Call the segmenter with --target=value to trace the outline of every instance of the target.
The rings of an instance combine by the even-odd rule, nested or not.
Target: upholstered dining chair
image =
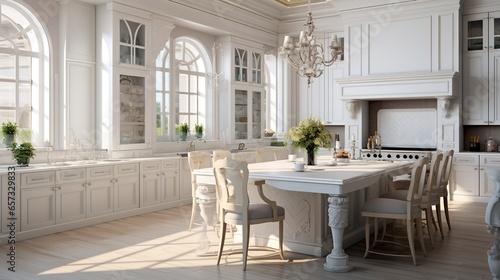
[[[436,212],[438,216],[439,229],[442,237],[444,237],[442,229],[442,225],[440,215],[440,200],[438,196],[439,184],[443,167],[446,164],[442,161],[443,155],[440,151],[433,154],[430,164],[429,171],[424,180],[424,185],[425,185],[422,197],[421,209],[425,213],[426,225],[432,248],[434,247],[433,237],[431,231],[431,223],[433,225],[432,206],[436,206]],[[382,194],[382,198],[389,198],[402,200],[406,200],[408,195],[409,189],[399,189]]]
[[[447,223],[449,230],[451,230],[451,226],[448,205],[448,192],[449,194],[448,186],[451,170],[453,161],[454,151],[455,150],[448,150],[448,151],[444,153],[444,158],[448,160],[446,160],[447,165],[446,165],[444,173],[441,178],[438,195],[439,199],[443,198],[443,206]]]
[[[412,167],[411,176],[411,183],[407,195],[406,200],[393,199],[389,198],[378,198],[372,199],[364,203],[361,209],[361,214],[365,219],[365,231],[366,247],[364,257],[365,259],[369,253],[391,256],[412,257],[414,265],[417,265],[414,241],[414,228],[416,232],[424,255],[427,256],[424,244],[422,228],[421,213],[421,208],[420,208],[424,186],[426,164],[430,161],[426,156],[416,161]],[[378,227],[378,219],[383,219],[404,220],[406,225],[406,229],[408,240],[408,245],[410,249],[410,254],[399,254],[395,252],[389,252],[377,251],[370,247],[370,218],[374,218],[375,222],[374,238],[373,247],[380,242],[388,242],[395,243],[397,242],[383,239],[385,234],[381,240],[377,239]]]
[[[219,200],[221,206],[220,221],[222,226],[220,242],[217,261],[218,266],[220,262],[224,245],[227,224],[242,226],[243,260],[243,270],[246,270],[250,232],[250,226],[256,224],[275,222],[279,222],[279,254],[282,260],[284,259],[283,248],[283,222],[285,218],[285,211],[283,207],[277,206],[276,202],[269,199],[264,195],[262,187],[266,182],[262,180],[253,181],[263,202],[265,203],[250,203],[247,190],[249,173],[248,168],[248,163],[229,159],[220,159],[214,163],[214,174]],[[234,193],[230,195],[229,184],[234,188]]]
[[[196,177],[193,173],[194,170],[203,168],[207,168],[212,167],[212,159],[208,151],[192,151],[188,153],[188,161],[191,173],[192,195],[192,209],[190,222],[188,231],[189,230],[190,232],[193,224],[197,209],[197,194],[198,188],[204,186],[209,188],[213,188],[215,192],[215,186],[210,184],[200,184],[196,182]],[[212,217],[207,217],[205,218],[209,219]]]

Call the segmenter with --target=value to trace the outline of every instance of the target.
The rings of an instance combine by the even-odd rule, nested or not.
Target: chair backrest
[[[440,186],[442,187],[446,187],[448,184],[449,179],[451,171],[452,164],[453,162],[454,150],[448,150],[448,151],[444,153],[444,160],[446,160],[446,165],[443,170],[444,173],[441,178]]]
[[[212,152],[212,157],[213,163],[220,159],[231,158],[231,152],[228,150],[221,149],[217,149]]]
[[[426,191],[429,198],[433,197],[433,195],[437,195],[439,188],[441,180],[441,176],[442,170],[441,171],[443,160],[442,162],[443,156],[444,155],[440,152],[435,152],[437,153],[434,153],[431,160],[429,172],[429,176],[427,178]]]
[[[216,184],[217,193],[219,196],[220,207],[226,211],[239,213],[243,213],[243,220],[248,219],[247,215],[248,213],[249,197],[247,191],[247,187],[249,174],[247,162],[242,162],[226,158],[227,159],[220,159],[215,162],[213,167]]]
[[[188,153],[188,161],[191,172],[196,169],[207,168],[212,166],[212,160],[210,155],[208,151],[192,151]]]
[[[409,209],[407,209],[407,213],[412,213],[414,209],[420,209],[420,205],[422,200],[422,195],[424,190],[426,171],[426,166],[429,162],[429,157],[422,157],[416,161],[413,165],[411,173],[411,179],[407,197],[408,205]]]

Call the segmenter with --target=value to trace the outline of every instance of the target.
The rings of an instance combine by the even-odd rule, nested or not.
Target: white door
[[[158,172],[150,172],[142,175],[142,183],[140,187],[141,189],[140,194],[141,192],[141,207],[153,205],[161,203],[161,174]]]
[[[87,217],[93,217],[113,213],[113,186],[112,179],[102,179],[88,182],[87,191]]]
[[[46,186],[48,187],[29,188],[21,190],[21,199],[20,203],[21,209],[21,230],[25,231],[47,226],[54,225],[56,220],[55,211],[55,195],[54,186]]]
[[[139,180],[138,175],[128,175],[130,176],[119,177],[114,180],[114,211],[117,212],[137,208],[139,208]]]
[[[164,172],[163,170],[162,182],[164,190],[163,194],[162,201],[166,202],[170,202],[179,200],[179,175],[177,170],[165,170]]]

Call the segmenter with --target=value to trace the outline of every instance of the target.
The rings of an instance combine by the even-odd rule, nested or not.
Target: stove
[[[383,150],[385,149],[379,150],[374,150],[374,151],[367,149],[361,149],[361,160],[378,160],[397,161],[401,161],[405,160],[408,161],[413,161],[423,157],[431,157],[431,151],[413,150]]]

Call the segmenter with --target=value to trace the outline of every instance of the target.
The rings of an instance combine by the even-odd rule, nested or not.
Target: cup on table
[[[295,162],[294,169],[296,171],[300,171],[298,172],[304,171],[308,168],[307,167],[304,162]]]
[[[288,156],[288,160],[291,161],[295,161],[296,159],[296,155],[294,154],[289,154]]]

